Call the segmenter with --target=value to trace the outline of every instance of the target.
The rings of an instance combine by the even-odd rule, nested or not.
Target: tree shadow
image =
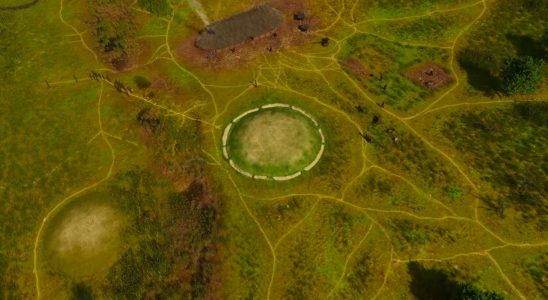
[[[546,59],[548,55],[545,47],[546,37],[543,38],[543,40],[536,40],[528,36],[512,34],[505,34],[506,38],[512,43],[517,52],[518,56],[530,56],[536,59]]]
[[[416,262],[410,262],[408,265],[408,271],[411,276],[410,291],[418,300],[435,300],[444,299],[448,300],[457,299],[459,285],[458,282],[451,280],[445,271],[437,269],[428,269]]]
[[[71,300],[93,300],[94,298],[92,289],[88,286],[82,283],[78,283],[71,288]]]
[[[475,89],[485,93],[490,96],[497,94],[500,90],[500,83],[499,79],[495,77],[485,65],[486,62],[481,59],[479,54],[469,49],[465,49],[457,54],[457,59],[460,66],[464,69],[467,74],[467,82]]]

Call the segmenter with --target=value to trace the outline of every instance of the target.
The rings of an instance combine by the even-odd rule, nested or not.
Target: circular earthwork
[[[317,121],[307,112],[297,107],[286,104],[277,103],[265,105],[246,111],[231,121],[225,128],[222,139],[223,155],[233,169],[244,176],[259,180],[287,181],[295,178],[309,171],[318,163],[322,156],[325,148],[325,137]]]

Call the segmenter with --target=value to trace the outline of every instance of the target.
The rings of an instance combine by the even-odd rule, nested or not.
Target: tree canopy
[[[506,59],[503,64],[501,73],[502,87],[503,91],[508,95],[523,94],[530,94],[536,91],[539,85],[543,75],[544,63],[543,59],[535,59],[529,56],[517,57],[518,56],[513,56]]]

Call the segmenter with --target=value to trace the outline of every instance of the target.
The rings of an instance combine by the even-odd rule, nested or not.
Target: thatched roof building
[[[277,28],[283,22],[284,17],[280,11],[267,4],[263,4],[255,7],[250,10],[246,11],[217,22],[211,24],[204,29],[197,38],[195,44],[198,47],[205,50],[210,50],[226,48],[254,39],[270,32]]]

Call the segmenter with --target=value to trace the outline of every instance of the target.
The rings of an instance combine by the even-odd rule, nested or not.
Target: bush
[[[151,83],[148,79],[142,76],[138,75],[137,75],[133,77],[133,80],[137,87],[142,90],[146,89],[150,87]]]
[[[461,187],[460,186],[452,185],[447,187],[446,186],[445,190],[447,197],[452,200],[459,200],[463,198],[464,194],[464,193]]]
[[[503,300],[506,298],[502,295],[494,292],[480,290],[470,283],[466,283],[464,284],[460,284],[458,289],[457,300]]]
[[[411,277],[410,290],[416,299],[423,300],[439,299],[456,300],[505,300],[506,298],[501,294],[496,292],[483,290],[480,289],[470,282],[460,282],[456,280],[454,272],[449,270],[434,268],[428,268],[416,262],[412,262],[408,264],[408,271]]]
[[[544,61],[541,59],[537,60],[529,56],[525,56],[521,57],[509,57],[504,61],[501,73],[502,85],[503,90],[507,95],[522,94],[530,94],[535,92],[539,85],[543,75]]]
[[[164,16],[168,14],[170,9],[169,5],[168,0],[138,0],[138,5],[144,9],[156,15],[160,16]]]

